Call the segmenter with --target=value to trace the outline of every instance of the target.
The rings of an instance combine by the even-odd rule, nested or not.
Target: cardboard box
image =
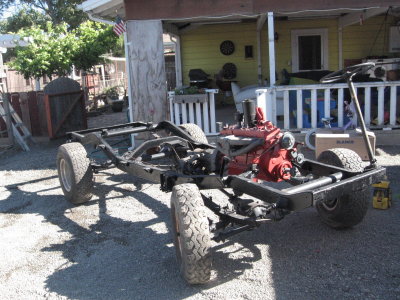
[[[353,130],[340,133],[335,133],[334,130],[328,129],[321,129],[316,132],[315,140],[316,150],[316,157],[325,150],[333,148],[345,148],[350,149],[356,152],[360,156],[362,160],[369,160],[368,154],[361,132]],[[367,131],[373,152],[375,153],[376,138],[374,132]]]

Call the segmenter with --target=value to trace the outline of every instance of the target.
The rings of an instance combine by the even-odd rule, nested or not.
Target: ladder
[[[29,131],[23,123],[22,121],[10,104],[9,107],[11,117],[11,121],[12,131],[16,141],[24,151],[30,151],[30,149],[28,145],[28,140],[29,140],[34,143],[34,141]],[[7,124],[6,115],[7,117],[6,111],[3,100],[0,100],[0,116]],[[2,132],[7,132],[7,130],[3,131],[0,131],[0,134],[4,133]]]

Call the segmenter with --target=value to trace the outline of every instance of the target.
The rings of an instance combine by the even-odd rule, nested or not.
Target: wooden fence
[[[68,131],[87,128],[86,116],[82,91],[69,93],[60,94],[46,95],[42,92],[33,92],[27,92],[6,94],[13,108],[19,116],[24,124],[34,137],[40,136],[52,138],[62,136]],[[6,125],[3,119],[0,117],[0,131],[6,130]],[[7,137],[7,133],[3,133],[1,137]]]

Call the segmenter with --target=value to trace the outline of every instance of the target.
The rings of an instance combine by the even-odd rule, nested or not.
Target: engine
[[[293,164],[294,159],[300,160],[302,156],[297,153],[295,138],[290,132],[283,133],[279,128],[274,126],[270,121],[266,121],[264,113],[261,108],[256,108],[253,100],[245,100],[243,103],[243,114],[237,113],[236,118],[237,124],[235,125],[223,128],[217,140],[217,150],[222,153],[226,162],[225,171],[225,175],[238,175],[248,171],[252,174],[253,180],[261,179],[260,180],[277,182],[290,179],[295,170]]]

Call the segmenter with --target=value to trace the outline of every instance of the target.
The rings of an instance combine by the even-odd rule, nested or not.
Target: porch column
[[[276,81],[275,68],[275,41],[273,12],[268,12],[268,31],[269,51],[269,64],[270,82],[270,86],[271,86],[275,85]]]
[[[181,50],[181,44],[180,37],[179,35],[171,34],[170,33],[171,40],[175,45],[175,64],[176,82],[176,86],[179,87],[183,85],[182,78],[182,69]]]
[[[129,53],[127,63],[130,73],[130,90],[129,99],[132,111],[131,113],[132,121],[152,121],[156,123],[166,119],[167,117],[167,91],[162,33],[163,34],[162,24],[160,20],[145,20],[141,21],[128,21],[126,25],[127,33],[128,51]]]
[[[273,12],[268,12],[268,30],[269,52],[269,64],[270,82],[270,86],[272,87],[276,84],[275,66],[275,48],[274,19]],[[267,119],[271,121],[273,124],[277,124],[276,113],[276,93],[274,89],[271,89],[268,93],[267,98],[266,109],[266,113]]]
[[[126,73],[127,79],[126,77],[127,83],[127,89],[129,108],[129,113],[128,111],[130,123],[131,121],[132,123],[134,119],[133,110],[133,96],[131,84],[131,80],[132,76],[131,71],[129,51],[130,42],[128,42],[127,34],[126,30],[123,34],[124,38],[124,42],[125,60]],[[134,149],[135,145],[135,141],[134,134],[131,134],[131,145]]]

